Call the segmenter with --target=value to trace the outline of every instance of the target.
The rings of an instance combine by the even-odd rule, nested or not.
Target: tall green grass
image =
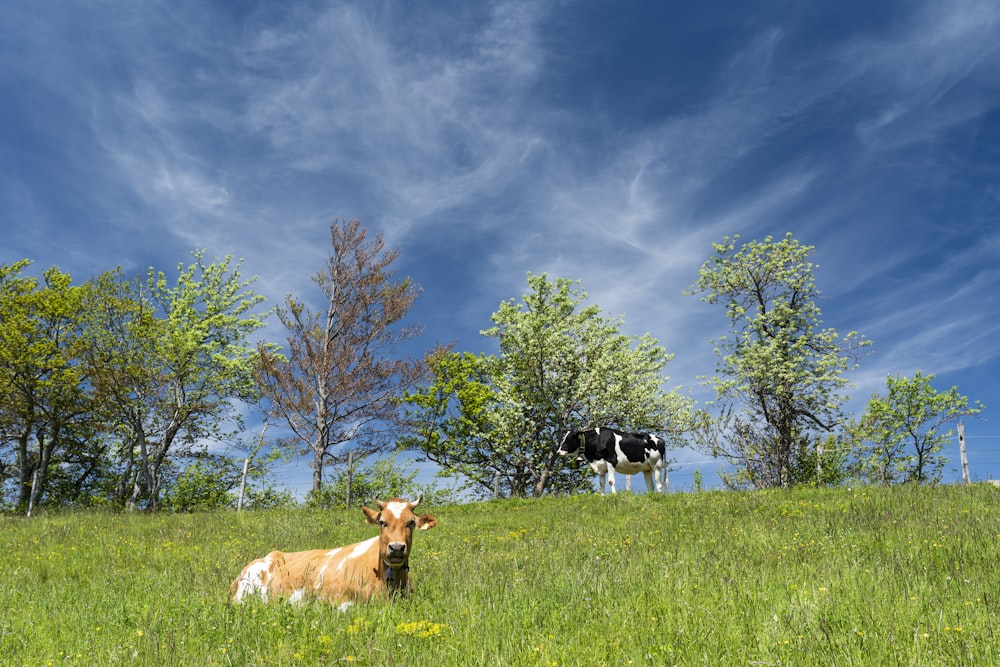
[[[437,529],[415,535],[412,571],[418,591],[406,599],[355,606],[343,614],[322,603],[229,605],[228,585],[247,561],[274,548],[289,550],[342,545],[372,535],[359,510],[175,515],[58,514],[32,518],[0,517],[0,665],[760,665],[1000,665],[1000,491],[990,486],[944,486],[702,494],[589,496],[504,501],[427,509],[440,519]]]

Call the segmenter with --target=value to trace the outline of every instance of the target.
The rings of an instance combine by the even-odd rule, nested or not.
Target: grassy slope
[[[803,490],[793,492],[678,494],[666,496],[583,496],[433,508],[439,528],[416,535],[413,573],[418,589],[409,599],[358,606],[343,615],[323,604],[227,605],[228,584],[246,561],[276,547],[288,550],[345,544],[372,535],[359,511],[186,515],[55,514],[31,519],[0,517],[0,665],[306,665],[329,664],[416,665],[963,665],[1000,664],[1000,492],[996,488],[947,486],[930,488]]]

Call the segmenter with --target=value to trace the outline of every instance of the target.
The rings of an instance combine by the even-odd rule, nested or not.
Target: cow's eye
[[[379,525],[382,527],[386,527],[388,525],[386,521],[380,519],[379,521]]]
[[[412,529],[413,528],[416,526],[416,521],[415,519],[411,519],[408,523],[407,526]]]

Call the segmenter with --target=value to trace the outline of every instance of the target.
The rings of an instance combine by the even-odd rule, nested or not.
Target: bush
[[[397,497],[413,500],[422,493],[420,487],[413,482],[417,474],[416,468],[409,474],[402,473],[395,454],[389,457],[378,460],[369,468],[359,468],[354,471],[350,486],[352,505],[356,506],[371,501],[376,495],[382,499]],[[307,507],[328,509],[346,507],[349,474],[345,467],[334,475],[329,483],[324,485],[317,491],[310,491],[306,498]]]
[[[182,471],[176,481],[165,493],[160,504],[162,508],[175,511],[195,511],[215,509],[233,506],[235,500],[229,489],[232,477],[230,471],[203,460],[198,460]]]

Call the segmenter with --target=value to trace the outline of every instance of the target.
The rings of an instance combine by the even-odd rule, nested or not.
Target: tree
[[[975,415],[982,411],[983,405],[977,401],[970,407],[968,397],[959,394],[956,386],[945,392],[937,392],[931,384],[935,374],[924,375],[920,370],[912,378],[888,376],[886,381],[887,393],[884,397],[873,393],[864,414],[855,427],[856,469],[859,476],[872,482],[886,485],[911,481],[919,483],[940,481],[943,469],[949,459],[941,453],[954,434],[951,430],[940,432],[941,427],[963,416]]]
[[[99,404],[104,436],[109,442],[109,456],[117,466],[108,472],[116,480],[104,490],[109,500],[123,506],[128,503],[138,485],[141,464],[148,454],[147,440],[156,425],[159,406],[166,401],[168,381],[158,350],[158,341],[164,324],[157,316],[157,308],[151,297],[147,282],[139,276],[127,277],[120,268],[102,273],[90,281],[80,314],[88,343],[83,350],[83,363]]]
[[[264,299],[250,289],[256,278],[244,280],[230,256],[206,265],[203,251],[194,251],[191,265],[179,265],[176,283],[171,284],[163,273],[150,268],[145,281],[125,278],[119,269],[99,276],[84,309],[92,336],[88,357],[88,375],[105,404],[111,432],[119,437],[118,453],[122,465],[118,495],[132,509],[142,504],[155,510],[167,478],[165,472],[171,456],[188,457],[208,439],[224,439],[226,425],[239,429],[240,420],[235,401],[256,402],[258,393],[254,378],[258,349],[246,339],[264,324],[265,315],[253,311]]]
[[[285,353],[262,349],[258,380],[273,414],[286,424],[292,434],[281,442],[312,454],[312,492],[321,490],[325,466],[345,462],[348,449],[360,460],[388,446],[400,420],[398,397],[424,375],[423,361],[400,358],[396,346],[419,335],[421,328],[400,326],[421,291],[409,279],[395,280],[391,267],[399,252],[386,249],[381,233],[371,241],[357,219],[347,222],[335,221],[331,226],[332,251],[325,268],[312,278],[324,295],[324,310],[314,312],[294,295],[287,295],[284,308],[277,309],[278,317],[289,333]]]
[[[231,507],[235,501],[231,490],[238,484],[241,471],[238,463],[227,457],[213,457],[211,458],[200,458],[184,468],[177,477],[176,481],[165,490],[161,504],[164,509],[181,512],[212,510]]]
[[[586,295],[573,281],[528,274],[529,291],[519,303],[513,299],[502,303],[491,319],[495,325],[481,334],[499,340],[500,355],[476,355],[439,350],[428,356],[431,383],[406,396],[415,435],[407,441],[450,474],[465,476],[482,494],[492,491],[497,474],[511,495],[539,497],[547,487],[560,491],[573,491],[586,486],[578,468],[557,467],[553,452],[564,433],[573,428],[594,425],[661,432],[668,437],[677,437],[689,428],[692,403],[675,391],[664,391],[662,371],[672,357],[650,336],[631,337],[620,333],[623,320],[603,318],[597,305],[584,306]]]
[[[22,276],[27,260],[0,269],[0,466],[3,476],[16,475],[13,487],[15,503],[32,507],[47,495],[56,502],[79,502],[83,494],[96,493],[135,507],[141,502],[154,509],[167,478],[169,456],[195,453],[206,438],[220,437],[224,423],[239,425],[233,400],[255,400],[257,388],[252,375],[257,347],[246,343],[246,336],[263,325],[263,316],[249,312],[263,299],[253,293],[229,259],[206,265],[202,252],[194,252],[194,264],[180,268],[176,286],[169,285],[165,276],[150,269],[146,278],[125,278],[120,270],[108,272],[80,286],[72,286],[70,277],[54,267],[42,273],[43,282]],[[111,490],[108,478],[118,475],[118,488]]]
[[[812,264],[808,259],[815,248],[801,245],[788,234],[778,242],[767,236],[763,242],[752,241],[737,249],[737,235],[712,245],[716,253],[701,268],[691,294],[701,294],[703,302],[724,304],[730,324],[730,336],[714,341],[719,362],[716,375],[707,382],[714,386],[721,413],[710,438],[701,442],[702,448],[724,456],[738,468],[726,481],[729,486],[786,487],[808,475],[809,460],[799,455],[842,422],[841,406],[847,398],[839,392],[848,384],[842,373],[855,368],[862,349],[870,343],[853,331],[841,338],[834,329],[820,329],[819,291],[815,287]]]
[[[62,474],[73,474],[73,464],[86,460],[93,402],[87,392],[78,361],[82,339],[76,318],[80,308],[82,289],[72,285],[70,276],[53,267],[42,272],[42,281],[20,275],[31,262],[24,260],[11,265],[0,267],[0,433],[4,444],[14,444],[13,465],[6,461],[0,466],[17,471],[15,503],[29,509],[40,502],[48,487],[50,471],[58,469]]]
[[[369,502],[376,496],[386,499],[396,497],[414,499],[421,493],[420,487],[414,481],[418,471],[414,469],[408,473],[404,473],[398,466],[396,454],[376,460],[369,468],[359,468],[349,473],[347,469],[341,469],[317,492],[311,492],[307,498],[307,505],[311,507],[325,508],[346,507],[349,485],[350,496],[357,505]]]

